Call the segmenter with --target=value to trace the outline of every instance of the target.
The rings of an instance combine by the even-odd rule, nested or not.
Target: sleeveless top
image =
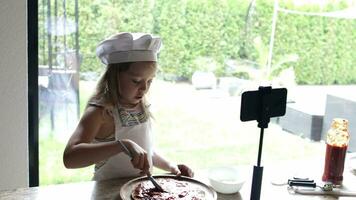
[[[140,113],[127,110],[119,106],[109,111],[112,115],[114,119],[115,127],[115,135],[103,140],[96,139],[94,142],[98,143],[99,142],[111,141],[115,140],[126,139],[132,140],[145,150],[147,153],[151,168],[150,171],[152,171],[152,158],[153,152],[152,129],[151,118],[145,113]],[[93,180],[103,180],[115,178],[132,177],[140,176],[140,169],[135,169],[131,163],[131,158],[123,152],[111,157],[95,165],[95,170]]]

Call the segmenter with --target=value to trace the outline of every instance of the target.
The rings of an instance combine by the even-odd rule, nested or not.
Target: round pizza
[[[200,186],[191,182],[170,178],[155,178],[159,185],[163,188],[164,192],[159,192],[149,180],[144,180],[140,182],[133,186],[133,189],[130,197],[134,200],[175,200],[179,199],[180,200],[206,200],[206,191]]]

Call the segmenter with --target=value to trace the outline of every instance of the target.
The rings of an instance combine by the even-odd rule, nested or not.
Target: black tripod
[[[260,86],[258,91],[247,91],[242,94],[241,105],[241,112],[240,117],[241,121],[257,120],[260,131],[259,148],[258,153],[257,166],[254,166],[252,184],[251,191],[250,200],[258,200],[260,199],[262,180],[263,172],[263,168],[261,165],[262,147],[263,145],[264,129],[267,128],[271,117],[283,116],[285,114],[286,108],[287,91],[285,88],[277,89],[273,89],[269,86],[265,87]]]

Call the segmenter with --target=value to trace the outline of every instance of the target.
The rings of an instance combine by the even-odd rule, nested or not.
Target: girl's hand
[[[175,165],[171,166],[170,170],[171,172],[172,173],[179,176],[181,175],[183,176],[192,177],[194,176],[194,172],[187,166],[183,164],[177,164],[179,165]]]
[[[144,149],[134,142],[130,140],[124,139],[120,141],[126,146],[126,148],[130,151],[131,157],[131,162],[134,168],[142,170],[141,174],[145,174],[149,173],[150,166],[147,153]]]

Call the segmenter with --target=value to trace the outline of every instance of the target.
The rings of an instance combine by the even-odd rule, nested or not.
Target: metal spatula
[[[166,192],[163,189],[157,182],[150,173],[147,173],[147,176],[149,179],[153,184],[157,190],[157,191],[162,192]],[[119,140],[118,141],[119,143],[122,147],[127,155],[129,155],[132,159],[133,157],[131,153],[123,143]]]

